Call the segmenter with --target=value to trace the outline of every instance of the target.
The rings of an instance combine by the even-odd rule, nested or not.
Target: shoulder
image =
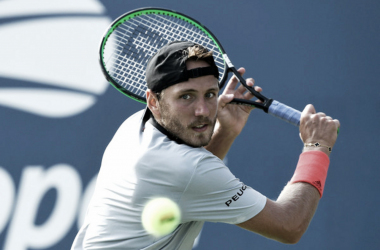
[[[142,123],[142,119],[144,112],[144,110],[141,110],[137,112],[128,117],[119,127],[116,132],[114,136],[122,136],[128,134],[134,134],[138,133],[137,131],[141,130]]]
[[[135,113],[129,117],[121,124],[112,138],[106,149],[105,153],[109,154],[113,152],[119,153],[120,151],[127,152],[134,152],[134,149],[139,142],[139,138],[141,133],[142,127],[142,123],[141,123],[144,110],[142,110]]]
[[[141,125],[143,117],[145,110],[141,110],[137,112],[128,117],[121,125],[120,127],[123,127],[134,124],[135,125]]]
[[[212,192],[216,190],[227,190],[243,186],[240,181],[230,170],[224,163],[222,160],[215,156],[211,153],[207,154],[204,154],[197,163],[196,168],[193,174],[190,182],[188,187],[188,191],[192,190],[192,192]]]

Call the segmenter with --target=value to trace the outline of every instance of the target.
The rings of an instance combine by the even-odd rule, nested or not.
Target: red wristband
[[[329,164],[330,163],[329,158],[324,152],[318,151],[308,151],[304,152],[300,155],[296,170],[290,182],[291,183],[301,182],[305,182],[310,184],[314,186],[319,192],[321,197],[322,197],[328,170]]]

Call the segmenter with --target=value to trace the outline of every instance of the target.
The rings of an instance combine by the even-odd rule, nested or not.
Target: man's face
[[[196,78],[190,78],[188,81],[177,84],[165,89],[159,104],[159,108],[160,116],[159,121],[162,126],[174,135],[181,139],[187,144],[196,147],[204,146],[208,144],[212,136],[216,120],[217,111],[218,93],[219,89],[217,79],[212,75],[208,75]],[[187,69],[209,66],[205,61],[187,61]]]

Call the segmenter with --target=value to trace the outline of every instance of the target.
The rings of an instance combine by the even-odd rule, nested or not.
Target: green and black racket
[[[118,90],[129,97],[142,103],[146,103],[146,98],[145,93],[147,89],[147,85],[145,79],[145,73],[146,65],[151,56],[157,52],[161,47],[172,41],[190,41],[201,45],[213,51],[214,60],[219,70],[219,87],[222,89],[227,79],[229,72],[232,72],[246,88],[249,91],[262,102],[239,99],[233,99],[232,103],[248,105],[252,105],[267,112],[296,126],[299,126],[300,120],[301,112],[272,99],[266,97],[247,85],[244,79],[240,75],[232,64],[218,39],[203,25],[189,16],[170,10],[158,8],[142,8],[127,13],[121,16],[114,21],[107,30],[101,42],[100,49],[100,63],[104,74],[107,80]]]

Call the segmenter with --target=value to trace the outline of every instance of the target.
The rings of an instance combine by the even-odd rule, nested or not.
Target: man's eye
[[[216,94],[212,92],[208,93],[206,95],[207,98],[212,98],[216,96]]]
[[[185,94],[185,95],[180,96],[180,98],[186,100],[190,99],[191,96],[189,94]]]

